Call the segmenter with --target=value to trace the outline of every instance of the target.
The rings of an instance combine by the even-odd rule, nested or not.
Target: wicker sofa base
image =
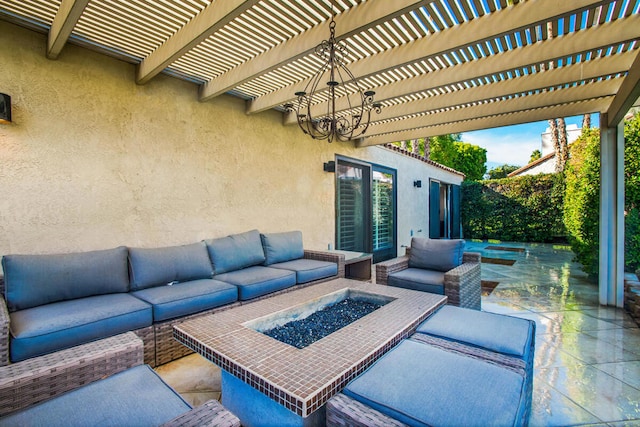
[[[326,427],[403,427],[407,425],[400,422],[364,404],[341,393],[337,393],[326,403]]]
[[[16,411],[108,376],[143,363],[143,344],[134,333],[130,332],[53,353],[0,367],[0,416]]]

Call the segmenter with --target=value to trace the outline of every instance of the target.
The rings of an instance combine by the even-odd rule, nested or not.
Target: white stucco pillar
[[[621,307],[623,306],[624,291],[624,123],[622,122],[615,128],[607,126],[608,119],[606,114],[600,114],[601,146],[600,201],[599,250],[599,304]]]

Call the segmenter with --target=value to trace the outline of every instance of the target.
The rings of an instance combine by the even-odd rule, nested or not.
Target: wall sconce
[[[329,172],[334,173],[335,171],[335,161],[328,161],[330,162],[325,162],[323,165],[323,169],[325,172]]]
[[[421,188],[422,186],[422,184],[421,180],[416,180],[413,182],[413,186],[417,188]]]
[[[11,97],[8,95],[0,93],[0,123],[5,124],[11,123]]]

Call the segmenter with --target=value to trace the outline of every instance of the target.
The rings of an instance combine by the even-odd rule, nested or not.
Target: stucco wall
[[[460,183],[461,177],[380,147],[354,148],[353,143],[329,143],[310,140],[296,127],[283,127],[281,114],[271,110],[251,117],[244,114],[244,101],[226,95],[205,103],[197,102],[197,85],[161,75],[142,87],[134,83],[135,66],[68,44],[56,62],[45,58],[46,36],[0,21],[0,91],[12,96],[13,124],[0,126],[0,253],[45,253],[107,248],[121,245],[150,247],[186,243],[256,228],[266,232],[301,229],[308,248],[326,249],[328,243],[334,244],[335,201],[334,174],[323,172],[322,165],[339,154],[398,169],[399,245],[409,243],[409,229],[428,231],[428,176],[434,176],[446,182]],[[423,179],[422,189],[413,188],[414,179]]]

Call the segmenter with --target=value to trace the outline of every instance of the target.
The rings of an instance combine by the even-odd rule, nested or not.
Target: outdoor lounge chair
[[[464,252],[464,240],[438,240],[413,237],[411,244],[411,248],[407,248],[407,255],[376,264],[376,284],[394,286],[446,295],[450,305],[481,310],[481,269],[480,265],[481,257],[480,253]]]
[[[126,425],[132,423],[142,425],[195,425],[240,426],[240,421],[217,401],[210,401],[196,408],[192,408],[147,365],[143,365],[143,342],[132,332],[126,333],[0,368],[0,426],[11,425],[79,425]]]

